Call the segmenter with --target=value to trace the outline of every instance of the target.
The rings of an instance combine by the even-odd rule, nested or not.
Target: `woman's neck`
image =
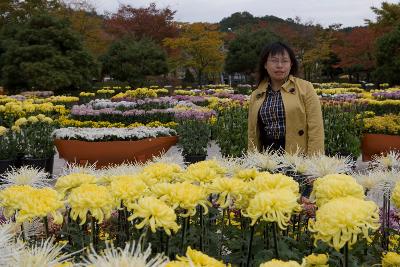
[[[270,80],[270,84],[273,91],[279,91],[284,83],[285,83],[285,80]]]

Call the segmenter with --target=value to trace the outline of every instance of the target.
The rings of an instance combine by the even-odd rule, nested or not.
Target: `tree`
[[[399,77],[400,69],[400,23],[393,31],[387,33],[377,40],[376,61],[377,67],[374,73],[377,79],[380,81],[388,82],[392,84],[400,84],[400,75]]]
[[[104,26],[104,19],[98,15],[94,7],[89,3],[85,0],[76,0],[74,1],[70,1],[68,5],[65,4],[64,8],[63,8],[56,14],[63,19],[66,19],[70,21],[72,29],[80,35],[83,41],[84,46],[91,52],[91,54],[97,58],[105,53],[112,41],[112,37],[105,31]]]
[[[242,27],[248,25],[256,24],[258,20],[253,15],[246,11],[242,12],[236,12],[231,15],[228,17],[224,18],[219,22],[221,31],[233,31],[237,30]]]
[[[376,38],[377,38],[376,33],[373,29],[366,27],[358,27],[351,30],[352,31],[344,32],[340,31],[335,33],[335,39],[332,49],[335,54],[337,54],[340,60],[335,66],[335,67],[344,69],[347,73],[351,75],[355,74],[358,81],[359,79],[359,72],[365,72],[367,75],[367,79],[369,79],[369,73],[374,69],[375,65],[373,54],[374,54],[374,46]]]
[[[366,21],[370,27],[381,33],[381,34],[389,32],[395,28],[400,22],[400,3],[394,4],[396,3],[390,3],[384,2],[381,4],[381,8],[371,7],[372,11],[377,15],[376,22],[374,22],[370,20],[366,20]]]
[[[181,28],[182,30],[179,38],[166,38],[163,44],[172,49],[179,49],[180,52],[175,59],[181,67],[188,67],[193,69],[197,76],[199,84],[201,87],[203,74],[221,72],[223,68],[225,54],[222,50],[223,46],[223,35],[220,33],[215,25],[200,23],[194,23],[192,24],[183,24]]]
[[[9,89],[40,89],[53,90],[82,88],[90,85],[92,79],[96,77],[98,72],[97,64],[87,51],[83,49],[82,42],[70,28],[67,22],[56,18],[45,13],[43,14],[34,16],[24,23],[17,24],[15,23],[3,27],[0,39],[1,41],[0,45],[5,52],[1,55],[0,60],[1,72],[4,86]]]
[[[112,77],[120,81],[126,81],[133,86],[142,85],[146,77],[150,75],[157,75],[166,74],[168,70],[165,51],[158,45],[154,41],[147,39],[136,40],[128,37],[122,39],[112,43],[108,51],[101,59],[103,63],[103,73],[108,74]]]
[[[18,0],[2,0],[0,3],[0,27],[8,23],[13,22],[24,22],[29,19],[36,14],[40,14],[44,12],[49,12],[54,11],[61,8],[61,4],[59,0],[24,0],[26,1]]]
[[[261,51],[266,44],[275,41],[279,40],[279,37],[266,29],[261,29],[254,31],[244,29],[239,32],[234,40],[230,42],[228,47],[228,51],[225,63],[225,70],[229,73],[244,73],[248,75],[255,72],[257,67],[259,58]]]
[[[105,24],[107,31],[119,38],[126,35],[139,39],[144,37],[152,39],[161,45],[163,39],[168,37],[171,38],[176,37],[178,33],[178,29],[176,24],[173,19],[176,12],[168,8],[158,10],[155,3],[151,3],[148,8],[135,8],[129,5],[121,5],[117,13],[109,14],[106,19]]]

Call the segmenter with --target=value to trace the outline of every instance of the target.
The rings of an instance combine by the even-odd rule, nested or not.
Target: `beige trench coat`
[[[288,80],[282,86],[281,92],[285,110],[286,125],[285,144],[285,150],[290,153],[294,153],[298,147],[308,155],[312,155],[316,153],[324,153],[324,132],[322,115],[320,101],[311,83],[296,77],[290,75]],[[248,150],[261,150],[260,134],[258,120],[258,115],[260,107],[265,99],[268,82],[264,80],[251,95],[249,107],[248,126]]]

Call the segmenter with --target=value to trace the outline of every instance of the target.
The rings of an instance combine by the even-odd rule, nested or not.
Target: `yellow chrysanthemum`
[[[14,125],[20,127],[26,124],[27,124],[28,120],[25,118],[19,118],[19,119],[15,121]]]
[[[104,218],[109,218],[113,207],[114,201],[109,189],[104,186],[99,186],[95,184],[83,184],[78,187],[73,189],[72,189],[70,194],[68,198],[68,202],[71,207],[71,218],[75,220],[79,217],[81,221],[80,224],[83,225],[86,221],[86,216],[89,211],[93,217],[95,217],[100,224]]]
[[[329,267],[328,262],[329,258],[327,254],[312,254],[308,256],[304,258],[303,257],[302,267]]]
[[[392,200],[394,203],[396,207],[400,209],[400,182],[397,182],[394,189],[393,188],[392,196]]]
[[[175,210],[175,208],[179,207],[182,209],[186,210],[186,212],[179,215],[183,217],[192,216],[196,215],[196,206],[201,205],[204,209],[204,214],[208,213],[208,205],[211,205],[207,200],[208,194],[207,189],[204,187],[191,184],[187,182],[180,183],[174,184],[170,187],[168,194],[164,197],[166,202],[171,204]]]
[[[221,176],[226,174],[227,170],[221,166],[220,165],[216,160],[207,160],[199,162],[189,165],[187,169],[189,171],[196,169],[211,169],[215,170],[216,173]]]
[[[400,256],[398,253],[392,252],[388,252],[383,256],[382,261],[382,267],[396,267],[400,266]]]
[[[36,218],[41,218],[50,215],[54,218],[55,222],[59,224],[62,223],[63,219],[61,211],[64,207],[64,203],[58,192],[50,188],[36,188],[26,185],[19,185],[15,186],[11,186],[5,189],[0,192],[0,206],[5,207],[4,215],[7,217],[11,217],[17,211],[17,222],[22,222],[29,221]]]
[[[32,123],[36,123],[40,120],[35,116],[32,116],[28,117],[27,121],[28,119],[28,122]]]
[[[323,205],[316,211],[316,220],[309,223],[309,230],[315,233],[315,244],[319,239],[325,242],[339,251],[347,242],[350,247],[357,242],[358,236],[362,234],[370,243],[371,241],[368,234],[369,229],[374,230],[379,229],[379,210],[376,204],[372,201],[367,201],[350,196],[346,197],[334,199]]]
[[[146,174],[154,179],[155,179],[160,182],[170,182],[175,180],[179,175],[182,171],[181,167],[179,165],[175,164],[158,162],[147,166],[143,169],[143,173]]]
[[[332,175],[327,175],[322,178],[318,178],[313,185],[313,190],[311,194],[311,198],[314,198],[318,207],[320,207],[324,204],[331,200],[342,197],[351,196],[360,199],[364,199],[364,191],[362,186],[352,177],[348,175],[342,174],[330,174]]]
[[[196,182],[203,184],[206,184],[212,182],[213,180],[221,177],[222,176],[218,174],[216,170],[211,168],[205,167],[199,167],[197,168],[188,168],[186,172],[182,173],[181,178],[187,181]]]
[[[49,188],[39,188],[41,189],[34,188],[29,195],[26,195],[24,199],[20,203],[20,209],[17,218],[17,222],[29,221],[35,218],[39,218],[46,217],[50,214],[54,219],[55,224],[61,224],[63,221],[63,217],[61,213],[64,207],[64,202],[62,201],[62,197],[58,192],[53,189]]]
[[[0,136],[5,135],[3,134],[7,133],[7,128],[3,126],[0,126]]]
[[[301,265],[295,261],[287,261],[287,262],[275,259],[272,260],[261,264],[260,263],[260,267],[300,267]]]
[[[0,192],[0,206],[4,208],[4,215],[8,218],[10,218],[16,211],[20,209],[20,203],[25,200],[25,196],[30,195],[34,189],[33,187],[26,185],[14,185],[16,186],[11,186],[6,188],[1,191]]]
[[[287,189],[291,190],[294,194],[298,195],[299,193],[299,185],[293,178],[279,173],[277,174],[271,174],[267,172],[260,172],[250,184],[254,193],[256,193],[273,189]]]
[[[69,190],[78,187],[83,184],[95,184],[97,180],[95,176],[89,174],[81,173],[71,173],[71,174],[64,176],[58,178],[56,183],[55,185],[55,189],[62,194],[64,194]]]
[[[258,175],[258,173],[257,169],[253,168],[249,169],[243,169],[236,171],[233,177],[234,178],[240,179],[246,181],[246,182],[251,181]]]
[[[215,179],[209,187],[211,192],[219,195],[217,202],[222,208],[226,208],[233,203],[233,200],[238,200],[239,202],[242,197],[242,191],[246,188],[246,184],[243,180],[235,178],[228,178],[219,178]]]
[[[186,253],[186,257],[183,257],[177,256],[177,259],[182,262],[188,263],[190,265],[188,266],[205,267],[226,267],[226,265],[221,261],[219,261],[199,251],[193,249],[189,246]]]
[[[128,209],[132,210],[133,214],[127,219],[131,221],[136,218],[142,218],[143,220],[138,224],[136,226],[137,229],[141,229],[145,226],[149,225],[152,232],[155,233],[157,228],[163,228],[167,235],[171,235],[171,230],[177,232],[179,228],[176,222],[176,215],[173,209],[164,202],[154,197],[144,197],[139,199],[137,203],[133,203],[128,206]]]
[[[126,205],[132,203],[142,196],[142,195],[147,188],[147,186],[141,179],[137,179],[133,176],[116,176],[110,185],[111,192],[115,199],[118,207],[121,201]]]
[[[276,222],[281,229],[286,229],[292,213],[296,211],[300,211],[301,207],[297,201],[298,197],[291,190],[287,188],[281,189],[275,189],[258,193],[250,201],[248,208],[246,209],[246,213],[243,212],[244,216],[249,217],[252,219],[251,225],[254,225],[260,217],[263,221],[271,222]]]

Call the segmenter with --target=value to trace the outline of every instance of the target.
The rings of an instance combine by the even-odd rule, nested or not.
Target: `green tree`
[[[100,59],[103,63],[103,74],[107,74],[120,81],[126,81],[133,86],[142,85],[145,80],[146,76],[166,74],[168,70],[165,51],[153,41],[149,39],[136,40],[131,38],[126,37],[113,43],[106,54]]]
[[[94,60],[87,51],[83,49],[82,42],[71,29],[67,21],[58,19],[46,13],[34,16],[22,23],[11,23],[4,26],[0,35],[0,41],[1,50],[5,51],[0,55],[0,70],[4,86],[9,90],[14,91],[20,89],[34,89],[47,90],[76,89],[89,86],[91,82],[98,74],[98,66]]]
[[[374,73],[376,78],[381,81],[388,82],[392,84],[400,84],[400,75],[399,77],[400,69],[400,23],[393,31],[387,33],[377,40],[376,61],[377,67]]]
[[[260,54],[264,46],[268,43],[279,40],[278,36],[266,29],[262,29],[254,31],[250,31],[249,29],[244,29],[240,31],[235,39],[229,43],[227,57],[225,63],[225,70],[229,73],[244,73],[245,75],[249,75],[255,72],[257,67]]]

